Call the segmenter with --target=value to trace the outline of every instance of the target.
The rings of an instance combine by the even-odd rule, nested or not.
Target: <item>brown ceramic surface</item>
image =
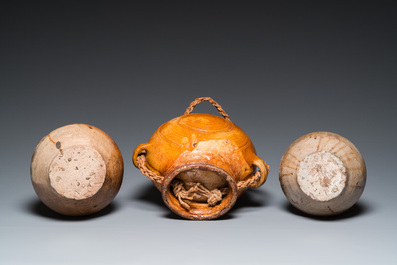
[[[123,160],[120,152],[115,142],[104,132],[96,127],[84,124],[73,124],[56,129],[44,137],[37,146],[32,158],[31,167],[31,178],[33,186],[39,198],[51,209],[61,214],[73,216],[79,216],[91,214],[99,211],[105,207],[111,202],[118,192],[122,183],[123,173]]]
[[[280,183],[283,190],[290,203],[300,210],[309,214],[322,216],[339,214],[347,210],[357,202],[361,195],[364,189],[366,181],[366,168],[365,163],[358,149],[347,139],[337,134],[328,132],[314,132],[303,136],[291,144],[281,159],[279,175]]]
[[[215,218],[223,214],[232,207],[236,199],[247,187],[238,188],[238,183],[252,178],[257,167],[261,173],[260,179],[255,183],[254,187],[258,187],[265,182],[268,170],[266,163],[256,155],[256,151],[249,137],[237,126],[227,119],[208,114],[187,114],[171,120],[160,126],[147,143],[139,145],[135,150],[133,156],[133,163],[138,167],[137,157],[145,152],[146,158],[146,166],[152,171],[164,177],[164,181],[154,181],[155,186],[160,190],[167,205],[175,212],[184,217],[194,219],[210,219]],[[199,174],[196,180],[205,186],[227,184],[230,189],[230,194],[224,198],[220,205],[213,207],[203,205],[195,207],[189,211],[179,206],[172,194],[169,187],[172,178],[177,177],[177,172],[193,170],[198,168],[205,170],[211,170],[219,176],[216,180],[209,180],[205,173]]]

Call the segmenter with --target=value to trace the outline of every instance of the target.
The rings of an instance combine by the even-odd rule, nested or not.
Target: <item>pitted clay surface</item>
[[[313,199],[320,201],[328,201],[338,196],[344,188],[346,184],[347,175],[345,167],[340,159],[332,153],[324,151],[320,151],[311,154],[305,157],[305,159],[300,162],[297,172],[297,181],[302,191]]]
[[[104,183],[106,174],[106,165],[100,153],[92,147],[86,146],[74,146],[63,150],[62,155],[55,157],[50,166],[49,172],[50,184],[59,194],[67,198],[79,200],[88,198],[97,193]]]

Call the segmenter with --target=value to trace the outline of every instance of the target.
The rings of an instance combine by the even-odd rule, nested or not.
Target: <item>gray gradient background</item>
[[[173,2],[136,4],[128,2],[43,2],[1,4],[0,65],[1,69],[0,214],[0,264],[319,264],[397,264],[396,229],[397,180],[396,175],[396,84],[397,54],[396,5],[377,1],[354,4],[331,1],[319,3],[255,2]],[[165,207],[157,190],[131,163],[132,152],[139,143],[146,142],[159,125],[182,114],[191,101],[200,96],[211,96],[222,105],[233,121],[251,137],[260,157],[267,161],[271,168],[268,180],[261,188],[247,192],[227,215],[218,220],[200,222],[180,219]],[[124,182],[118,195],[109,207],[94,216],[83,218],[69,218],[53,213],[40,202],[31,186],[29,170],[31,156],[40,139],[55,128],[72,123],[87,123],[102,129],[114,139],[121,149],[125,163]],[[288,145],[303,134],[320,130],[335,132],[351,140],[361,152],[367,164],[368,175],[367,186],[358,204],[341,216],[330,218],[315,218],[304,215],[290,206],[283,194],[278,181],[279,162]],[[203,102],[195,111],[216,114],[215,109]]]

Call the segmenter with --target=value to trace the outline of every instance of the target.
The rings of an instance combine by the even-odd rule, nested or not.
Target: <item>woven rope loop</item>
[[[150,170],[146,165],[146,151],[144,150],[138,155],[137,160],[138,167],[142,174],[146,176],[154,182],[156,182],[160,184],[162,183],[164,177]]]
[[[208,206],[212,207],[216,205],[221,202],[223,197],[229,192],[229,188],[225,187],[225,188],[209,190],[205,186],[198,182],[192,187],[188,189],[185,188],[182,181],[178,179],[174,179],[172,183],[173,192],[175,196],[179,201],[180,205],[187,210],[189,210],[190,206],[188,202],[193,201],[197,198],[202,197],[206,198]]]
[[[189,106],[186,110],[184,114],[186,115],[191,113],[195,106],[204,101],[209,101],[218,111],[225,119],[230,120],[230,118],[228,114],[224,111],[220,104],[219,104],[210,97],[199,97],[201,98],[197,98],[192,102],[191,102]]]
[[[239,181],[237,184],[238,191],[239,190],[244,190],[248,188],[254,188],[256,187],[258,182],[260,181],[261,177],[261,172],[259,171],[257,171],[254,176],[250,178],[247,180],[243,181]]]

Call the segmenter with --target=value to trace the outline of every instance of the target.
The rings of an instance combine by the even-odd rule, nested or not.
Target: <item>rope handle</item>
[[[261,172],[259,171],[257,171],[254,176],[250,178],[247,180],[243,181],[239,181],[237,184],[238,191],[239,190],[244,190],[248,188],[255,188],[257,187],[259,182],[260,182],[261,176]]]
[[[194,108],[196,106],[200,103],[204,101],[209,101],[218,111],[226,120],[230,120],[230,118],[228,114],[223,110],[222,106],[215,101],[210,97],[199,97],[201,98],[197,98],[192,102],[190,104],[187,108],[184,114],[185,115],[190,114]]]
[[[266,162],[259,158],[252,164],[259,169],[258,170],[253,176],[248,179],[243,181],[239,181],[237,184],[238,190],[240,190],[250,188],[257,188],[259,187],[266,181],[268,173],[270,172],[270,168],[266,163]]]
[[[164,177],[160,175],[159,175],[151,170],[146,166],[146,150],[142,150],[138,155],[136,159],[138,168],[141,172],[142,174],[146,176],[154,182],[161,184],[163,180]]]
[[[156,183],[161,184],[164,178],[164,176],[162,176],[154,172],[146,166],[146,150],[142,150],[140,154],[137,157],[137,166],[141,173],[146,176],[151,180]],[[263,177],[263,176],[267,177],[267,172],[265,172],[257,171],[254,175],[254,176],[246,180],[237,182],[237,186],[238,190],[241,190],[249,188],[256,188],[260,186],[265,181],[262,181]],[[266,165],[267,170],[268,170],[268,166]]]

